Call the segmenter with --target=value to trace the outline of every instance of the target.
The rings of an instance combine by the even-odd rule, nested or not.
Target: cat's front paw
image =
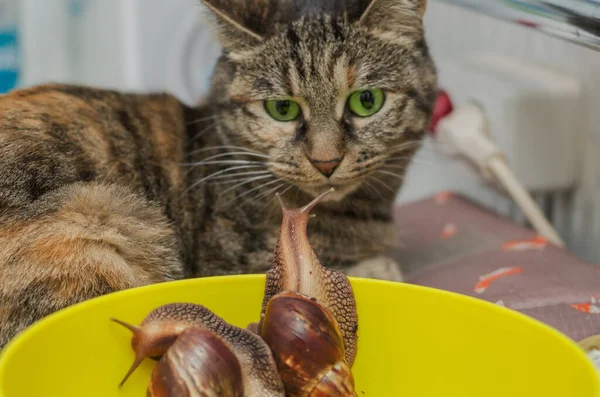
[[[399,265],[395,260],[385,256],[378,256],[363,261],[349,268],[344,270],[344,274],[351,277],[367,278],[400,282],[404,281],[403,275]]]

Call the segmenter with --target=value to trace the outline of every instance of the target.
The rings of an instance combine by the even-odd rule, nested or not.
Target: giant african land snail
[[[272,267],[268,272],[260,321],[243,329],[230,325],[203,306],[186,303],[176,303],[163,306],[153,311],[139,327],[114,320],[133,331],[132,346],[136,354],[136,359],[122,384],[145,357],[162,357],[154,370],[148,394],[155,397],[192,396],[200,395],[228,397],[284,397],[356,396],[351,368],[357,352],[357,335],[358,323],[354,295],[348,279],[342,273],[322,267],[307,240],[307,227],[311,211],[332,189],[318,197],[305,207],[297,209],[287,209],[279,197],[283,215],[282,225]]]

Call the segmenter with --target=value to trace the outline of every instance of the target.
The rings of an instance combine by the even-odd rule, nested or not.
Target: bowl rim
[[[19,350],[20,345],[27,343],[29,336],[36,333],[45,326],[72,314],[103,302],[122,299],[140,292],[142,290],[158,290],[171,288],[175,285],[216,284],[232,280],[241,282],[248,281],[252,282],[266,280],[266,274],[248,274],[246,275],[233,275],[215,276],[169,281],[118,291],[77,303],[48,315],[19,333],[8,342],[0,353],[0,397],[4,394],[4,379],[7,367],[12,358]],[[367,286],[384,286],[422,292],[437,296],[441,299],[453,299],[460,303],[477,306],[504,316],[510,316],[519,321],[537,329],[538,332],[546,332],[555,339],[557,343],[562,343],[570,347],[576,359],[581,360],[588,369],[589,374],[598,379],[594,386],[595,390],[595,395],[600,396],[600,373],[589,358],[583,348],[568,336],[555,328],[532,317],[517,311],[479,298],[441,289],[402,282],[398,282],[358,277],[348,277],[353,285],[361,284]]]

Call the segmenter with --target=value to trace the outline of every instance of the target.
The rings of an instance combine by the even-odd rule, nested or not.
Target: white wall
[[[432,53],[436,59],[455,58],[481,51],[494,51],[527,61],[544,64],[578,77],[582,80],[586,89],[586,98],[585,105],[581,112],[583,130],[568,131],[576,139],[582,139],[582,159],[579,186],[569,207],[568,225],[564,234],[570,249],[578,255],[600,264],[600,53],[563,40],[548,36],[528,28],[501,21],[458,7],[431,0],[426,16],[426,27]],[[428,166],[416,163],[415,167]],[[543,151],[543,141],[539,147]]]

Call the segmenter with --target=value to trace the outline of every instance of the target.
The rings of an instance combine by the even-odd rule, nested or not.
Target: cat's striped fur
[[[324,265],[345,269],[370,261],[396,244],[391,208],[406,168],[427,127],[435,95],[436,73],[425,43],[421,21],[425,0],[251,0],[204,0],[216,18],[225,51],[215,70],[211,93],[198,107],[187,107],[169,95],[137,95],[69,85],[46,85],[19,90],[0,97],[0,349],[18,332],[44,316],[78,302],[118,290],[187,277],[263,272],[269,267],[281,216],[274,194],[281,191],[289,206],[301,204],[333,185],[337,192],[315,210],[317,216],[309,225],[310,240]],[[387,92],[386,106],[371,119],[353,119],[343,104],[351,89],[374,86]],[[298,123],[278,123],[268,117],[261,104],[268,98],[291,97],[301,103],[304,116]],[[308,158],[339,156],[344,160],[329,180],[317,171]]]

